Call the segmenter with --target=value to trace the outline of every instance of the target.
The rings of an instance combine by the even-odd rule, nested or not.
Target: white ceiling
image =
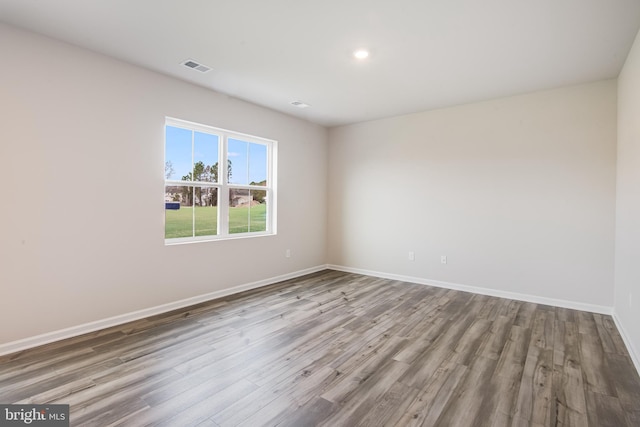
[[[636,0],[281,0],[0,0],[0,21],[21,27],[237,97],[327,126],[345,124],[614,77],[618,75],[640,25],[640,1]],[[214,69],[204,75],[179,64],[189,57]],[[372,52],[365,62],[353,59],[352,51],[363,46]],[[289,103],[299,99],[312,107],[300,110]]]

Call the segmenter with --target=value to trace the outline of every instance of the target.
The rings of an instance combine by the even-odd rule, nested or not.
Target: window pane
[[[266,231],[267,217],[267,198],[266,191],[258,190],[256,191],[244,189],[230,189],[229,212],[229,233],[233,234],[251,232]]]
[[[267,186],[267,149],[266,145],[251,143],[249,145],[249,179],[251,185],[258,185]]]
[[[218,148],[219,136],[200,132],[194,132],[194,150],[193,154],[194,162],[194,181],[217,182],[218,158]]]
[[[165,186],[165,238],[167,239],[193,236],[193,187],[185,186]]]
[[[198,236],[217,235],[218,189],[209,187],[195,187],[195,209],[194,213],[195,227],[195,235]]]
[[[231,173],[228,181],[233,184],[246,185],[267,185],[267,146],[262,144],[252,143],[231,138],[228,139],[228,155]]]
[[[249,230],[249,209],[251,202],[250,190],[242,189],[229,189],[229,233],[232,234],[248,232]]]
[[[165,137],[166,141],[165,148],[165,179],[176,180],[190,180],[192,168],[192,131],[170,126],[166,126]]]
[[[228,138],[228,157],[230,170],[229,177],[229,183],[245,185],[249,184],[248,164],[249,158],[249,143],[238,139]]]
[[[266,231],[267,227],[267,202],[266,191],[262,190],[251,190],[251,194],[253,201],[249,211],[249,231],[251,232]]]

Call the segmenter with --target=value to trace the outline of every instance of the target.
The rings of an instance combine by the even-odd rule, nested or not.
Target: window
[[[165,124],[165,240],[167,244],[238,237],[275,234],[275,210],[274,171],[276,142],[189,122],[167,118]]]

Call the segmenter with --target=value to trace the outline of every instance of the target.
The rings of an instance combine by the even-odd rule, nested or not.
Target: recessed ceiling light
[[[356,59],[365,59],[369,56],[369,52],[366,50],[361,49],[359,50],[355,50],[353,54]]]

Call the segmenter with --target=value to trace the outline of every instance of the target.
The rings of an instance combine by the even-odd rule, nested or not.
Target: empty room
[[[640,2],[635,0],[351,1],[0,0],[0,158],[5,184],[2,191],[0,255],[0,426],[536,426],[640,427]]]

